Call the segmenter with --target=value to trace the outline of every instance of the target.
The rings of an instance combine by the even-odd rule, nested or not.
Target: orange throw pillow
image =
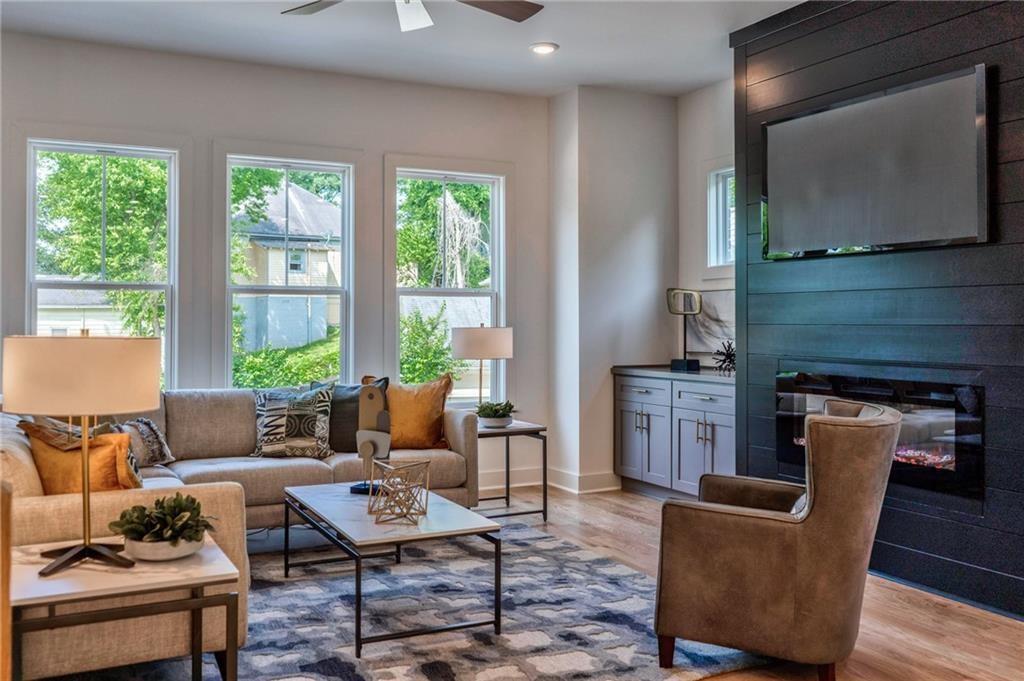
[[[109,433],[94,436],[89,442],[89,460],[90,492],[138,488],[143,485],[129,453],[130,435]],[[30,437],[31,451],[46,495],[76,493],[82,492],[81,448],[63,451],[35,437]]]
[[[452,378],[447,374],[437,379],[427,383],[413,385],[390,384],[387,393],[387,402],[391,423],[391,448],[396,449],[428,449],[449,447],[444,437],[443,416],[447,397],[452,388]]]

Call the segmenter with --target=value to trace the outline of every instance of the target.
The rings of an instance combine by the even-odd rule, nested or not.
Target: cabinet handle
[[[649,389],[637,388],[636,388],[631,388],[632,392],[643,394],[651,393]]]
[[[699,400],[708,402],[713,401],[716,399],[712,396],[706,395],[693,395],[694,398]]]
[[[634,413],[634,431],[639,431],[640,427],[639,420],[640,422],[641,412],[636,410]]]
[[[701,427],[704,425],[702,421],[698,421],[695,423],[696,427],[695,431],[696,433],[696,437],[695,442],[699,443],[705,442],[701,435]]]
[[[715,423],[708,423],[705,418],[704,425],[706,439],[705,441],[710,444],[712,454],[714,453],[715,443]],[[710,437],[707,437],[708,432],[710,427]]]

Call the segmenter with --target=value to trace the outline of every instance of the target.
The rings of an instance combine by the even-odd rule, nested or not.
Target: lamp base
[[[118,554],[117,551],[123,550],[123,546],[104,544],[95,544],[89,543],[45,551],[41,555],[45,558],[57,558],[41,570],[38,574],[43,577],[47,577],[67,569],[80,562],[91,559],[116,567],[127,568],[134,566],[134,561]]]
[[[697,359],[670,359],[670,370],[674,372],[700,373],[700,361]]]

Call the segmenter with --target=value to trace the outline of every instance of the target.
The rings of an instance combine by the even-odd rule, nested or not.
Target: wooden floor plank
[[[840,665],[838,678],[842,681],[1024,681],[1024,623],[875,576],[868,576],[860,634],[854,654]],[[552,534],[591,549],[652,576],[656,576],[660,525],[660,501],[621,491],[578,496],[552,488],[550,495],[549,521],[545,527],[539,516],[525,516],[519,520],[542,527]],[[817,678],[814,667],[791,664],[777,664],[764,668],[744,671],[715,677],[723,681],[810,681]],[[540,504],[540,488],[526,487],[513,490],[515,505]]]

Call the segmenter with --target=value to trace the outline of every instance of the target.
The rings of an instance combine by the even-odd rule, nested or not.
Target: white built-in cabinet
[[[700,374],[677,373],[646,367],[617,367],[613,370],[615,383],[614,458],[615,472],[621,477],[694,495],[698,494],[700,476],[706,473],[735,474],[735,388],[731,380],[716,373]]]

